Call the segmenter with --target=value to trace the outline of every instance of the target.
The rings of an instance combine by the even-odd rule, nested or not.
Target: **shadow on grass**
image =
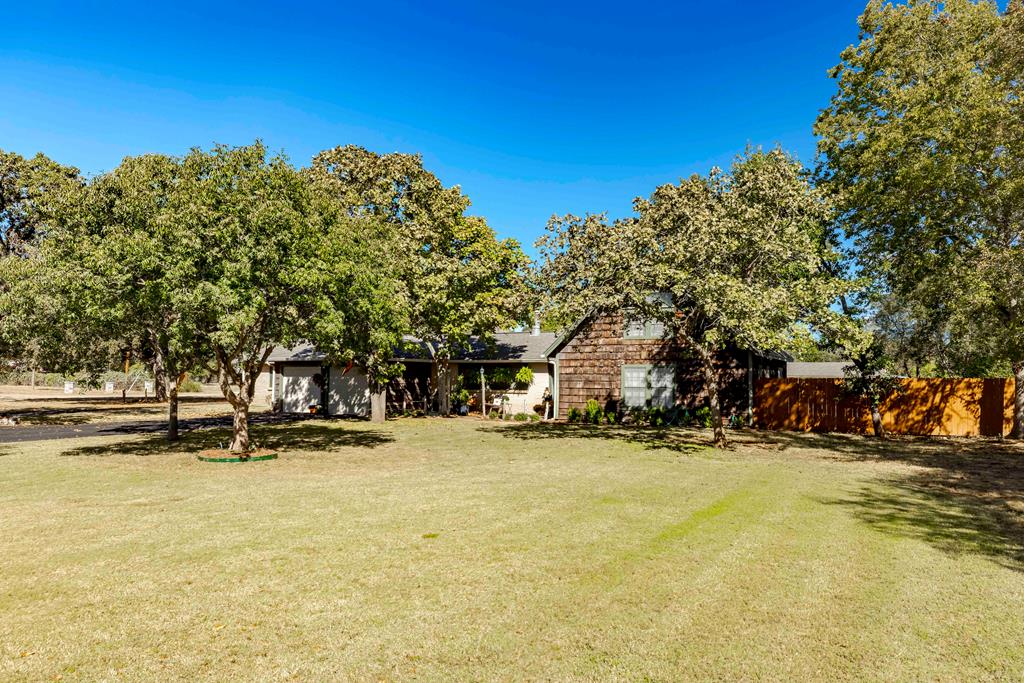
[[[966,491],[946,474],[929,472],[902,478],[895,478],[863,486],[847,498],[820,500],[823,504],[847,508],[854,517],[884,534],[921,540],[950,555],[973,554],[987,557],[1006,567],[1024,572],[1024,520],[997,488],[982,495]]]
[[[898,463],[909,466],[909,471],[864,486],[847,497],[820,502],[845,507],[858,519],[886,534],[920,539],[949,554],[969,553],[983,555],[1018,571],[1024,571],[1024,445],[992,438],[974,437],[895,437],[885,440],[856,435],[767,432],[760,439],[761,443],[774,445],[779,452],[798,452],[803,449],[823,450],[839,461]]]
[[[855,518],[888,535],[920,539],[949,554],[969,553],[984,556],[1018,571],[1024,571],[1024,444],[982,437],[896,437],[884,440],[858,435],[772,432],[740,429],[727,433],[734,447],[771,451],[779,454],[827,459],[839,462],[884,462],[907,466],[898,473],[869,483],[847,496],[819,501],[848,509]],[[586,439],[616,441],[683,452],[695,452],[711,447],[710,432],[694,429],[593,426],[558,423],[533,423],[479,427],[505,437],[526,440]]]
[[[560,423],[534,423],[504,424],[478,427],[479,430],[499,434],[504,437],[525,440],[583,439],[619,442],[639,445],[651,449],[666,449],[681,453],[693,453],[706,450],[712,446],[710,435],[702,435],[700,431],[678,428],[659,428],[635,426],[607,425],[587,425]]]
[[[284,452],[297,451],[332,452],[351,447],[373,448],[393,442],[393,437],[389,434],[374,430],[356,430],[346,429],[333,420],[309,420],[298,423],[272,426],[251,426],[251,440],[254,447],[274,449]],[[178,442],[168,442],[163,435],[157,434],[141,439],[124,441],[101,445],[80,447],[62,451],[61,456],[106,456],[115,455],[156,456],[186,452],[193,453],[206,449],[226,447],[231,438],[231,431],[227,429],[207,429],[185,433]]]

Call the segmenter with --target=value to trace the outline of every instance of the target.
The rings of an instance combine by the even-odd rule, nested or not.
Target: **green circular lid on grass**
[[[229,451],[202,451],[197,456],[198,460],[206,462],[223,462],[228,463],[251,462],[278,459],[278,453],[264,450],[259,450],[248,454],[243,454],[233,453]]]

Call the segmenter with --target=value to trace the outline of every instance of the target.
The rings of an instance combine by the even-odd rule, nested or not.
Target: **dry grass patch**
[[[197,431],[172,448],[156,437],[39,442],[3,447],[0,510],[5,532],[0,544],[0,679],[88,680],[593,679],[1018,680],[1024,676],[1024,579],[1011,449],[934,441],[875,445],[868,439],[745,434],[731,452],[712,450],[701,432],[533,425],[499,426],[471,419],[421,419],[376,424],[314,421],[256,428],[256,441],[281,450],[280,460],[241,464],[200,463],[192,455],[224,434]],[[1005,468],[993,480],[985,463]]]
[[[139,396],[129,396],[124,402],[119,395],[104,395],[94,391],[87,395],[65,395],[49,389],[30,390],[23,387],[1,387],[0,392],[0,416],[13,417],[22,425],[71,425],[167,419],[168,404]],[[220,395],[183,395],[179,402],[179,418],[184,419],[203,417],[228,416],[232,414],[231,407]],[[266,410],[265,406],[254,402],[253,413]]]

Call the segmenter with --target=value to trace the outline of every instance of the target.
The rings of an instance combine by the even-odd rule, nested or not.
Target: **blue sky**
[[[302,166],[320,149],[354,142],[379,152],[418,152],[446,184],[459,184],[500,235],[518,238],[529,248],[552,214],[608,211],[613,217],[628,214],[633,196],[649,194],[656,185],[727,163],[747,145],[781,145],[810,164],[814,151],[811,123],[834,89],[826,73],[844,47],[856,40],[856,19],[866,0],[808,2],[538,3],[221,3],[17,3],[4,10],[5,36],[0,51],[0,148],[29,154],[40,151],[91,174],[114,168],[123,156],[148,152],[178,153],[215,142],[242,145],[258,137]]]

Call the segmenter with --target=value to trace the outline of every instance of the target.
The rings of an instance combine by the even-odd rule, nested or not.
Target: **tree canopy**
[[[408,302],[409,331],[432,346],[438,366],[438,405],[442,415],[450,411],[450,381],[448,361],[453,351],[468,344],[471,336],[488,337],[497,329],[521,322],[526,316],[525,268],[528,262],[517,241],[510,239],[500,240],[483,218],[465,214],[471,203],[458,186],[445,187],[435,175],[424,168],[420,156],[399,153],[379,155],[353,145],[323,151],[315,157],[309,173],[329,187],[351,217],[372,217],[395,226],[395,257],[400,260]]]
[[[1011,364],[1018,383],[1013,435],[1024,437],[1024,296],[1024,202],[1024,78],[1024,4],[1014,0],[1003,14],[990,2],[920,0],[897,6],[872,0],[861,17],[859,42],[843,51],[840,64],[832,71],[838,90],[816,124],[820,152],[819,183],[836,204],[841,225],[850,241],[850,256],[859,273],[874,283],[878,297],[897,296],[905,308],[924,318],[915,326],[933,342],[938,339],[951,372],[997,372]]]
[[[554,218],[538,245],[544,258],[538,279],[558,317],[581,317],[597,311],[626,311],[629,318],[659,318],[670,336],[694,353],[702,365],[718,442],[724,443],[718,395],[718,378],[713,362],[714,353],[728,343],[759,350],[783,349],[791,343],[797,322],[820,327],[836,325],[839,316],[829,307],[849,286],[823,266],[835,256],[828,243],[829,207],[809,183],[799,163],[777,149],[769,152],[751,151],[737,159],[728,173],[715,168],[711,173],[658,187],[650,197],[635,200],[637,217],[609,222],[602,216]]]
[[[0,256],[11,254],[23,254],[43,234],[48,223],[52,222],[57,205],[66,198],[66,193],[83,184],[77,169],[59,164],[41,153],[27,159],[16,153],[0,150]]]
[[[129,350],[135,345],[148,356],[156,378],[168,387],[169,410],[168,437],[177,439],[177,388],[185,373],[205,367],[209,359],[208,338],[195,324],[190,298],[197,283],[193,266],[195,259],[188,249],[191,237],[174,209],[184,201],[180,195],[184,188],[181,159],[154,154],[125,158],[117,168],[92,180],[77,196],[76,201],[65,208],[53,243],[63,248],[45,250],[42,266],[53,272],[77,271],[77,277],[65,286],[76,290],[89,306],[76,308],[77,326]]]

